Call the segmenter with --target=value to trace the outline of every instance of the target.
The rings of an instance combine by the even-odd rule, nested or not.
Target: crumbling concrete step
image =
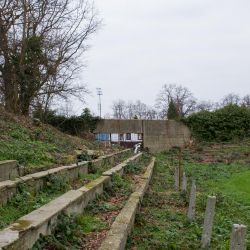
[[[30,186],[36,187],[37,190],[39,190],[47,187],[47,183],[46,179],[48,175],[56,174],[59,175],[65,175],[68,179],[68,180],[72,181],[78,178],[80,174],[85,175],[83,174],[88,174],[89,164],[95,168],[101,168],[107,163],[114,164],[115,159],[119,157],[132,149],[127,149],[114,154],[113,155],[103,156],[98,159],[91,161],[87,161],[79,162],[78,164],[74,164],[67,166],[58,167],[53,169],[35,173],[22,177],[18,180],[13,181],[9,180],[8,181],[0,182],[0,205],[3,205],[7,203],[9,199],[10,199],[15,195],[17,191],[17,187],[22,180]],[[18,161],[12,161],[17,162]]]
[[[106,237],[99,248],[99,250],[123,250],[126,244],[127,238],[131,231],[134,223],[136,213],[139,209],[140,201],[142,201],[144,195],[147,188],[153,172],[155,161],[155,157],[153,157],[148,167],[146,172],[140,182],[136,190],[130,197],[130,198],[125,206],[119,214],[112,225]]]
[[[141,160],[143,153],[139,153],[134,156],[128,159],[122,163],[107,171],[102,174],[104,176],[111,176],[115,173],[117,173],[121,176],[122,176],[124,172],[124,168],[126,167],[128,163],[132,161],[132,162],[134,161],[135,162],[139,162]]]
[[[101,176],[101,177],[91,182],[77,190],[72,190],[27,215],[21,218],[6,228],[0,231],[0,250],[11,250],[13,249],[24,250],[32,247],[41,234],[46,235],[51,234],[51,227],[60,213],[65,212],[70,213],[74,212],[81,213],[88,204],[89,201],[95,199],[96,195],[103,193],[104,185],[105,183],[109,183],[111,180],[111,176]],[[129,161],[137,161],[141,157],[141,153],[135,156],[131,157]],[[36,173],[38,179],[38,174],[43,175],[43,173]]]
[[[18,171],[18,162],[15,160],[7,160],[5,161],[0,161],[0,182],[4,181],[9,180],[12,178],[15,178],[19,176]]]
[[[107,176],[103,176],[81,188],[77,190],[72,190],[68,192],[56,199],[19,219],[17,221],[1,231],[0,232],[0,249],[3,250],[18,249],[22,250],[27,249],[32,247],[41,234],[46,235],[51,234],[51,225],[53,225],[58,215],[63,212],[70,213],[74,212],[81,213],[87,205],[89,201],[94,199],[96,196],[96,194],[101,194],[103,190],[104,183],[110,181],[111,178]]]

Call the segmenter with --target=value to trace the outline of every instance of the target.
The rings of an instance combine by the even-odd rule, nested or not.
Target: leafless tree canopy
[[[201,101],[197,103],[196,107],[196,111],[203,111],[201,110],[211,111],[215,110],[217,105],[219,104],[217,103],[218,104],[211,102],[213,101],[208,100],[210,101]]]
[[[245,106],[246,108],[250,109],[250,95],[249,94],[245,96],[241,99],[241,104]]]
[[[241,99],[239,95],[234,93],[230,93],[226,95],[222,98],[221,103],[222,106],[226,106],[232,104],[240,104]]]
[[[0,0],[0,90],[4,97],[4,103],[5,109],[11,112],[19,112],[27,116],[31,105],[42,104],[46,108],[51,100],[55,97],[66,98],[71,95],[82,99],[83,93],[87,91],[86,87],[82,82],[77,80],[79,70],[84,66],[80,60],[82,55],[89,47],[86,40],[101,27],[101,20],[98,19],[96,10],[94,5],[86,0]]]
[[[196,102],[197,102],[193,95],[187,88],[180,85],[178,86],[175,84],[165,84],[160,91],[157,96],[156,101],[156,107],[159,111],[162,119],[167,119],[167,111],[170,102],[172,98],[177,109],[179,116],[186,116],[191,113],[195,111],[196,107]]]
[[[148,106],[140,101],[138,100],[135,102],[130,101],[127,103],[123,100],[119,99],[118,101],[113,101],[111,107],[113,114],[113,118],[118,119],[134,119],[135,115],[136,115],[138,119],[157,119],[157,112],[152,107]]]

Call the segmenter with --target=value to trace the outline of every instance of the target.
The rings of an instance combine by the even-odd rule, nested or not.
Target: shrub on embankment
[[[74,149],[81,149],[84,145],[91,149],[95,149],[99,147],[98,143],[82,139],[78,137],[69,135],[61,132],[48,124],[40,123],[38,127],[34,122],[32,118],[28,117],[15,115],[6,112],[0,109],[0,161],[9,160],[17,160],[20,165],[39,166],[46,165],[49,167],[56,164],[63,164],[61,163],[69,164],[75,162],[73,155],[75,154]]]
[[[240,107],[236,104],[234,105],[229,105],[217,110],[211,112],[207,111],[202,111],[193,114],[185,118],[181,118],[181,121],[189,127],[191,131],[193,136],[198,139],[205,141],[214,141],[216,142],[237,140],[250,137],[250,110],[244,107],[245,106]]]
[[[43,123],[46,123],[51,125],[64,133],[74,136],[86,137],[86,133],[90,132],[92,133],[101,119],[100,117],[91,115],[89,109],[85,108],[80,116],[75,116],[67,117],[64,115],[58,115],[53,111],[49,111],[45,114],[39,110],[38,109],[34,115],[35,118],[39,118]],[[87,138],[85,139],[89,139],[91,138]]]

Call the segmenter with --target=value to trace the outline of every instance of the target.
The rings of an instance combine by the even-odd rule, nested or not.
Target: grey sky
[[[97,114],[98,99],[96,95],[96,87],[101,87],[103,92],[102,101],[102,115],[110,111],[111,101],[119,99],[130,100],[139,99],[146,104],[154,106],[156,96],[163,84],[175,83],[188,87],[197,99],[218,101],[226,94],[233,92],[243,95],[249,93],[250,65],[250,0],[227,1],[215,0],[156,0],[152,1],[138,0],[95,0],[96,5],[105,24],[103,29],[88,42],[92,45],[91,50],[85,55],[88,62],[88,66],[82,75],[83,81],[89,83],[89,88],[93,93],[93,97],[86,97],[87,106]],[[85,108],[76,105],[74,110]]]

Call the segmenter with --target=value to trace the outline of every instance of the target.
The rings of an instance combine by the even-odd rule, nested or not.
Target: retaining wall
[[[8,160],[4,161],[0,161],[0,182],[8,180],[11,178],[15,178],[19,176],[18,171],[18,162],[15,160]]]
[[[140,182],[138,187],[137,187],[135,192],[130,196],[130,198],[125,206],[119,214],[111,226],[109,231],[106,237],[99,248],[99,250],[123,250],[125,247],[128,235],[129,235],[133,227],[134,222],[136,214],[140,208],[140,204],[146,191],[153,172],[155,162],[155,158],[154,156],[148,167],[146,172]]]
[[[183,148],[186,144],[190,142],[191,137],[191,133],[188,127],[181,122],[179,122],[172,120],[122,120],[106,119],[102,119],[97,125],[97,127],[94,131],[94,133],[143,133],[143,147],[148,147],[150,153],[159,152],[170,149],[174,146],[177,146]]]
[[[30,186],[35,187],[39,190],[47,187],[47,180],[46,182],[48,176],[53,174],[62,175],[66,176],[68,180],[72,181],[78,178],[80,174],[88,174],[89,165],[93,168],[101,168],[107,163],[112,165],[118,157],[122,155],[131,150],[130,148],[125,150],[121,151],[111,155],[103,156],[97,159],[90,161],[79,162],[78,164],[73,164],[69,166],[64,166],[32,174],[22,177],[18,180],[13,181],[9,180],[0,182],[0,205],[3,205],[7,203],[9,199],[10,199],[16,194],[18,190],[17,188],[22,180]]]
[[[86,206],[87,206],[89,201],[95,199],[96,195],[102,193],[106,183],[108,185],[111,180],[111,176],[101,176],[101,177],[91,182],[77,190],[72,190],[27,215],[21,218],[6,228],[0,231],[0,250],[25,250],[32,247],[41,234],[46,235],[51,234],[51,229],[50,225],[53,225],[57,217],[60,213],[65,212],[70,213],[75,212],[79,213],[83,211]],[[140,153],[128,159],[126,162],[133,161],[137,161],[142,158],[142,153]]]

